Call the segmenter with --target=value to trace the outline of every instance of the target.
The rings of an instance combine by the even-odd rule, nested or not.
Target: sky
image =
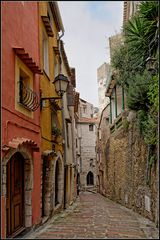
[[[98,91],[97,74],[97,70],[104,62],[109,63],[110,59],[109,52],[109,43],[108,38],[118,33],[120,33],[122,25],[123,15],[123,1],[58,1],[60,12],[65,31],[62,38],[70,67],[74,67],[76,71],[76,91],[80,92],[80,98],[81,98],[92,104],[96,107],[98,107]]]

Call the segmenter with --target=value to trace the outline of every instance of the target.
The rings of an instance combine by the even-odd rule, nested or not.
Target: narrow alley
[[[97,238],[108,239],[112,238],[119,239],[119,238],[126,239],[158,239],[158,234],[157,230],[151,221],[145,218],[144,218],[130,210],[102,196],[102,195],[89,192],[82,192],[75,203],[66,211],[58,214],[48,221],[48,222],[31,233],[27,234],[24,238],[31,239],[68,239],[88,239]]]
[[[1,5],[2,13],[2,108],[1,185],[1,228],[0,239],[159,239],[159,147],[158,126],[159,100],[158,96],[159,64],[159,1],[2,1]]]

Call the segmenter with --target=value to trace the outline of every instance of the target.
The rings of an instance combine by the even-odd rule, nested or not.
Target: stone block
[[[31,227],[32,225],[32,216],[26,216],[25,219],[25,225],[26,229],[27,227]]]

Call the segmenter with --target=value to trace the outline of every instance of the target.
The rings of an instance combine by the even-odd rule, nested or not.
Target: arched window
[[[87,185],[93,185],[94,183],[94,177],[92,172],[90,172],[92,171],[88,172],[87,177]]]

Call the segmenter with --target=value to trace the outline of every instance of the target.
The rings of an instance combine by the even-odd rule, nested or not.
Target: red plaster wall
[[[14,52],[12,48],[15,47],[23,47],[28,54],[32,57],[35,62],[39,65],[39,48],[38,25],[38,2],[25,2],[24,5],[20,2],[2,2],[2,106],[9,108],[13,110],[15,101],[14,100],[14,87],[15,81],[14,83],[15,67],[15,56]],[[35,74],[35,91],[39,91],[39,76]],[[36,111],[33,121],[37,123],[39,122],[39,111]]]
[[[34,117],[30,118],[15,110],[15,54],[12,48],[15,47],[23,47],[25,50],[36,63],[39,67],[40,58],[39,60],[39,29],[38,2],[34,1],[31,2],[29,1],[24,2],[24,6],[21,1],[14,2],[2,2],[1,7],[2,11],[2,147],[4,144],[8,144],[9,140],[15,137],[23,137],[28,138],[34,140],[41,147],[40,122],[40,107],[34,113]],[[41,156],[41,152],[37,153],[34,153],[34,186],[32,198],[33,220],[33,224],[39,222],[41,217],[40,200],[40,178]],[[39,75],[36,74],[34,77],[34,91],[39,93]],[[5,210],[3,210],[1,218],[5,221]],[[5,227],[4,222],[2,222],[3,235]],[[2,209],[5,209],[5,206],[3,205]],[[2,199],[4,205],[4,199]]]

